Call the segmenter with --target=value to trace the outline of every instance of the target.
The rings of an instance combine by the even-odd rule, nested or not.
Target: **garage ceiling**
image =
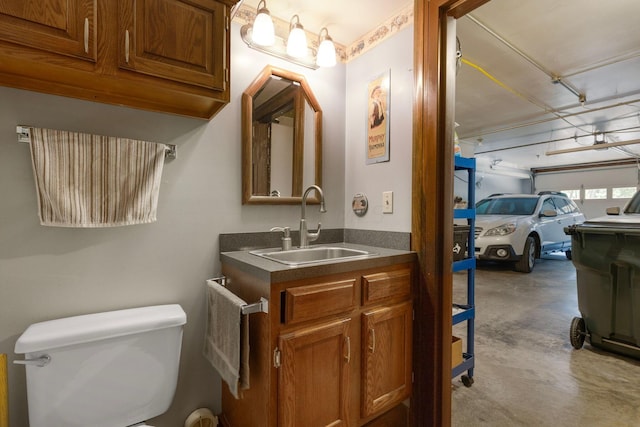
[[[457,131],[466,153],[474,152],[479,161],[497,167],[526,169],[623,159],[632,161],[640,156],[640,144],[548,156],[549,151],[607,143],[640,139],[640,0],[492,0],[456,22],[461,47],[462,63],[457,76],[456,113]],[[273,16],[286,20],[297,13],[306,29],[314,33],[326,25],[335,41],[347,46],[406,6],[412,0],[268,0],[267,5]],[[259,0],[244,0],[245,5],[255,7]]]
[[[457,131],[462,141],[474,149],[477,157],[487,159],[500,166],[514,166],[525,169],[618,159],[635,159],[640,151],[640,144],[606,149],[547,156],[548,151],[593,145],[595,141],[616,142],[640,139],[640,27],[637,23],[640,15],[640,2],[633,0],[613,0],[606,2],[599,0],[493,0],[458,21],[457,34],[461,44],[462,64],[457,76],[456,113]]]

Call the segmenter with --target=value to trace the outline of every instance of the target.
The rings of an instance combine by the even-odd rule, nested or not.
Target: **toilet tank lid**
[[[184,325],[186,321],[186,315],[180,305],[176,304],[143,307],[91,314],[77,316],[41,322],[30,325],[18,339],[15,346],[15,353],[22,354],[63,347],[76,344],[90,342],[138,333]]]

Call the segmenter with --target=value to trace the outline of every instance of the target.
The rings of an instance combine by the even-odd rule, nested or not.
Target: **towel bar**
[[[23,143],[31,143],[31,132],[32,126],[16,125],[16,130],[18,142]],[[165,158],[172,159],[177,159],[177,148],[175,144],[165,144]]]
[[[244,305],[241,310],[243,314],[264,313],[268,313],[268,307],[269,303],[267,299],[262,296],[259,301],[255,303],[249,304]],[[225,276],[221,276],[210,279],[210,280],[215,282],[224,287],[226,287],[229,279]]]
[[[243,314],[264,313],[268,313],[268,300],[261,296],[260,301],[250,304],[243,306],[241,310]]]

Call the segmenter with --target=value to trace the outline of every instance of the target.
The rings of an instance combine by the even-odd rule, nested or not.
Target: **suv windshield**
[[[481,215],[532,215],[538,202],[538,198],[528,197],[530,198],[517,198],[504,198],[484,199],[477,203],[476,208],[476,214]]]

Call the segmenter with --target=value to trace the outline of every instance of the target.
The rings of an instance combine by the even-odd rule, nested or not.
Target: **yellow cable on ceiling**
[[[552,114],[572,127],[588,134],[592,133],[591,131],[582,129],[581,127],[572,123],[556,110],[545,105],[535,99],[525,95],[519,92],[502,82],[478,65],[464,58],[461,58],[462,63],[466,64],[480,72],[492,81],[515,95],[531,103],[541,109],[546,113]]]
[[[529,97],[515,90],[499,80],[488,72],[478,65],[462,57],[462,62],[468,65],[477,70],[487,77],[492,81],[515,95],[533,104],[547,112],[551,110],[549,107],[545,106],[536,100]]]

